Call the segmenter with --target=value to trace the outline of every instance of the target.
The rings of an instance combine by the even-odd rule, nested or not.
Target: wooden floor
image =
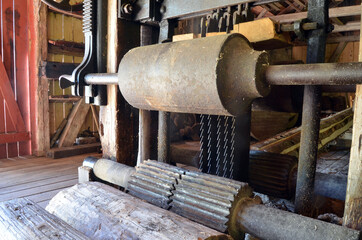
[[[30,199],[44,207],[48,204],[49,200],[62,189],[72,186],[78,182],[78,167],[82,165],[84,158],[90,155],[100,157],[99,154],[88,154],[60,159],[52,159],[43,157],[39,158],[33,157],[24,157],[8,159],[0,159],[0,202],[21,197],[26,197]]]

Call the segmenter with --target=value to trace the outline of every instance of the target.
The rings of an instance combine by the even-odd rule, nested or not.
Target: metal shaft
[[[266,69],[265,76],[266,81],[271,85],[347,85],[362,84],[362,62],[357,62],[355,63],[332,63],[310,64],[277,65],[273,66],[270,66]]]
[[[247,232],[260,239],[277,240],[283,239],[304,240],[306,239],[311,240],[317,240],[324,239],[335,240],[339,239],[358,240],[360,236],[360,232],[352,229],[314,219],[295,214],[259,204],[251,204],[249,205],[244,205],[241,211],[238,211],[237,216],[237,223],[240,231]]]
[[[330,63],[308,64],[277,65],[267,67],[264,74],[266,82],[271,85],[349,85],[362,84],[362,62],[355,62],[353,63]],[[118,75],[115,73],[111,74],[99,73],[85,75],[85,81],[87,84],[98,85],[107,85],[118,84]]]
[[[170,114],[169,112],[159,111],[158,126],[158,161],[161,162],[168,163],[170,159],[169,154],[170,156],[170,135],[169,137],[170,131],[169,129],[170,125]]]
[[[320,86],[305,86],[304,91],[301,138],[300,143],[297,182],[296,187],[295,208],[296,212],[307,216],[311,216],[313,211],[314,188],[314,184],[316,168],[316,164],[318,149],[318,143],[320,123],[320,110],[321,88]],[[324,62],[327,32],[327,26],[329,22],[328,17],[328,0],[310,0],[308,7],[308,20],[317,22],[321,28],[316,30],[311,31],[307,41],[308,42],[307,57],[307,63],[319,63]]]

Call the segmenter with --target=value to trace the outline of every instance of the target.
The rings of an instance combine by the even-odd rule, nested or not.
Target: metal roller
[[[217,36],[135,48],[129,51],[124,57],[119,65],[118,82],[120,90],[127,101],[133,106],[140,109],[207,114],[222,115],[238,115],[246,110],[253,99],[265,96],[269,93],[269,86],[264,80],[263,71],[269,64],[268,55],[264,52],[256,51],[252,49],[248,40],[238,33]]]

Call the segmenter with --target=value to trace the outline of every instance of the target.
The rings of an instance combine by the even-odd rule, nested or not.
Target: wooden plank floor
[[[72,186],[78,182],[78,167],[82,165],[83,160],[88,156],[93,155],[91,156],[101,157],[101,154],[86,154],[82,155],[60,159],[52,159],[43,157],[39,158],[35,157],[23,157],[7,159],[0,159],[0,202],[20,197],[26,197],[37,203],[42,207],[46,207],[50,199],[63,189]]]

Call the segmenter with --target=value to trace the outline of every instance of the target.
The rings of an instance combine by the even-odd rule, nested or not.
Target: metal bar
[[[285,239],[302,240],[306,239],[310,240],[331,239],[337,240],[338,239],[352,240],[353,239],[358,240],[360,236],[360,232],[352,229],[314,219],[273,208],[258,204],[244,204],[244,206],[237,214],[237,222],[239,229],[251,234],[255,237],[262,239],[276,240],[281,239]]]
[[[91,85],[114,85],[114,84],[118,85],[118,74],[116,73],[93,73],[91,74],[87,74],[84,79],[85,79],[85,83]]]
[[[362,84],[362,62],[357,62],[355,63],[331,63],[309,64],[278,65],[270,66],[266,69],[265,76],[267,83],[274,85],[349,85]]]
[[[170,114],[169,112],[159,111],[158,126],[158,161],[167,163],[170,159],[169,154],[170,156],[170,129],[169,131],[170,123]]]
[[[318,144],[320,121],[320,110],[321,88],[320,86],[305,86],[304,93],[301,138],[300,144],[298,170],[296,190],[295,205],[296,212],[305,215],[312,215],[313,207],[314,189],[314,185],[318,148]],[[307,57],[307,63],[317,63],[324,62],[328,22],[328,0],[310,0],[308,7],[308,20],[310,21],[317,22],[320,29],[311,31],[307,41],[308,42]]]
[[[253,2],[253,0],[214,0],[213,1],[207,0],[200,0],[196,1],[192,0],[181,1],[171,0],[164,0],[162,7],[164,12],[162,16],[163,19],[170,19],[190,17],[198,16],[204,14],[208,13],[214,9],[222,8],[250,2]],[[150,13],[149,9],[151,9],[150,2],[149,0],[138,0],[135,4],[135,20],[142,20],[150,18]]]

